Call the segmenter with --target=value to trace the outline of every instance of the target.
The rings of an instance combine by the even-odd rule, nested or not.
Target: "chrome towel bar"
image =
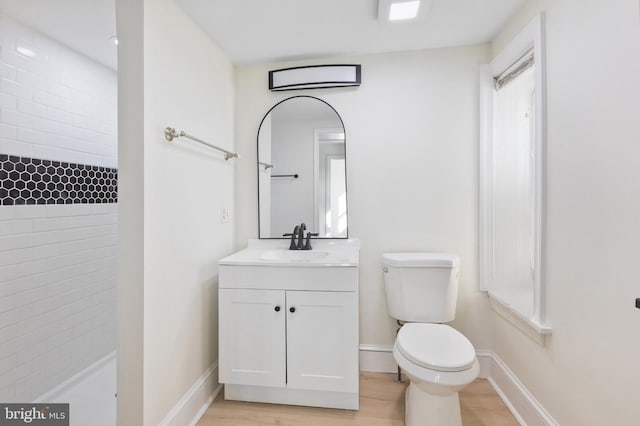
[[[192,135],[188,134],[183,131],[178,131],[175,129],[170,127],[166,127],[164,131],[165,139],[170,142],[174,139],[180,137],[185,137],[199,143],[224,153],[225,160],[229,160],[231,158],[240,158],[239,154],[232,152],[209,143]]]

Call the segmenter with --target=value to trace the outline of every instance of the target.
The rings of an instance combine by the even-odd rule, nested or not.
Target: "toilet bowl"
[[[461,426],[461,420],[458,391],[479,377],[479,364],[473,347],[466,337],[451,327],[441,324],[419,323],[410,323],[404,325],[400,330],[393,348],[393,357],[410,380],[405,399],[405,425],[410,426],[428,425],[449,426]]]
[[[393,348],[394,359],[410,380],[405,399],[405,425],[410,426],[462,426],[458,392],[478,377],[479,365],[474,348],[467,338],[455,329],[442,323],[452,321],[455,317],[457,297],[459,257],[453,254],[439,253],[389,253],[383,255],[383,267],[388,309],[391,317],[406,323],[399,330]]]

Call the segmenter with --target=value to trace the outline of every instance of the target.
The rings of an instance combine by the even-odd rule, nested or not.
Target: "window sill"
[[[491,308],[501,316],[510,322],[529,337],[541,345],[545,345],[545,337],[552,333],[552,328],[533,319],[533,289],[525,288],[503,288],[501,289],[491,289],[488,293]]]

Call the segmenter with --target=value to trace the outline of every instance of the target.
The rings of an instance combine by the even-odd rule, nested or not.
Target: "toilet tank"
[[[388,310],[390,315],[395,319],[408,322],[419,322],[442,323],[454,320],[457,300],[458,282],[459,258],[456,254],[438,253],[388,253],[383,255],[383,268]]]

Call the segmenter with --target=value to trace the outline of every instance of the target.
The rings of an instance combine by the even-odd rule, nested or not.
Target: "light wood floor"
[[[268,404],[225,401],[221,392],[198,423],[199,426],[313,426],[345,426],[349,425],[376,426],[404,426],[404,392],[406,385],[395,384],[392,374],[376,373],[360,373],[360,410],[356,411]],[[464,426],[518,426],[518,423],[491,386],[486,380],[478,379],[463,390],[460,394],[462,418]]]

